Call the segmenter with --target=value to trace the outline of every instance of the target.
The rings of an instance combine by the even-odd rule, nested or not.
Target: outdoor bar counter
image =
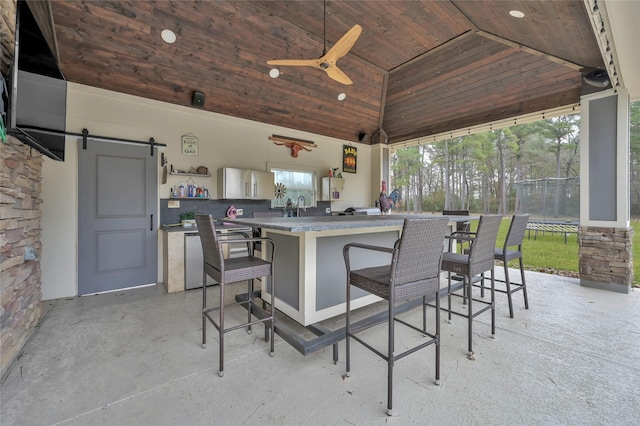
[[[343,257],[343,248],[346,243],[352,242],[391,247],[400,236],[404,219],[422,217],[441,218],[441,215],[406,215],[393,214],[385,216],[327,216],[267,218],[225,219],[225,221],[261,229],[262,236],[272,238],[276,245],[275,277],[276,283],[276,308],[302,325],[307,326],[344,313],[346,308],[346,270]],[[351,269],[388,264],[390,260],[389,254],[358,250],[351,250]],[[352,289],[352,307],[357,308],[376,302],[380,298],[358,289]],[[264,300],[270,300],[270,283],[263,282],[261,291]],[[477,218],[466,216],[449,216],[451,226],[460,221],[466,221]]]

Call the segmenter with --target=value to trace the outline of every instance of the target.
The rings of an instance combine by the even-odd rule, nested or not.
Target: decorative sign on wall
[[[268,138],[273,141],[275,145],[284,146],[291,150],[291,156],[297,158],[300,150],[311,151],[310,147],[311,149],[318,146],[313,142],[300,139],[282,136],[277,135],[273,135]]]
[[[343,145],[343,166],[342,168],[345,173],[356,173],[357,165],[357,147],[349,145]]]
[[[198,145],[199,141],[197,137],[191,133],[187,133],[181,137],[182,151],[183,155],[198,156]]]

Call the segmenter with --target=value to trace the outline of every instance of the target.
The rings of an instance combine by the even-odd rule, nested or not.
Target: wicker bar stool
[[[471,211],[467,210],[443,210],[442,214],[445,216],[469,216]],[[468,233],[470,230],[470,221],[465,221],[463,222],[456,222],[456,231],[453,233]],[[460,245],[459,252],[463,252],[464,248],[465,238],[457,240],[457,243]],[[449,241],[449,251],[452,251],[452,243],[456,240],[452,238]]]
[[[524,298],[525,309],[529,309],[526,284],[522,256],[522,245],[529,217],[529,214],[513,215],[505,241],[501,248],[496,247],[494,251],[494,258],[503,262],[505,280],[494,280],[505,284],[505,288],[496,288],[494,291],[507,294],[510,317],[514,318],[512,295],[515,292],[522,290]],[[512,282],[509,275],[508,262],[518,258],[521,280],[520,282]],[[484,279],[480,285],[484,291]]]
[[[251,326],[262,322],[265,327],[265,340],[270,340],[270,356],[274,355],[275,311],[274,301],[275,287],[275,280],[273,263],[276,250],[275,244],[270,238],[241,238],[219,239],[211,215],[196,214],[196,221],[203,250],[204,261],[203,272],[203,282],[206,282],[206,275],[210,276],[219,283],[219,305],[212,307],[207,307],[207,286],[203,286],[202,307],[202,347],[206,348],[206,332],[207,320],[211,322],[218,331],[219,335],[219,374],[222,378],[224,372],[224,335],[228,332],[246,327],[248,333],[251,333]],[[223,244],[236,243],[245,243],[250,244],[259,241],[271,245],[270,260],[264,260],[254,256],[250,250],[247,256],[225,259],[223,255]],[[271,290],[270,311],[265,309],[253,301],[256,295],[253,291],[253,279],[271,276]],[[224,303],[226,285],[247,280],[247,300],[228,304]],[[225,327],[225,309],[237,305],[244,305],[248,312],[247,322]],[[219,314],[217,320],[212,314],[216,310]],[[253,319],[251,315],[259,312],[260,316]]]
[[[448,227],[448,219],[420,219],[404,219],[401,238],[397,240],[393,248],[374,246],[358,243],[350,243],[344,246],[343,252],[347,271],[346,318],[346,375],[350,376],[350,339],[354,339],[379,356],[387,362],[387,385],[388,391],[387,414],[392,415],[393,368],[396,361],[431,344],[435,345],[435,382],[439,385],[440,371],[440,308],[439,304],[440,274],[444,237]],[[379,323],[353,330],[351,324],[351,285],[367,291],[388,301],[388,340],[386,353],[366,342],[357,333]],[[382,266],[351,270],[349,252],[354,249],[379,251],[391,254],[390,264]],[[422,297],[423,320],[421,328],[396,317],[394,309],[397,301],[401,300],[408,301]],[[417,331],[429,339],[401,353],[396,353],[394,343],[396,322]],[[435,299],[436,305],[436,321],[434,334],[426,331],[426,302]]]
[[[442,309],[447,310],[449,321],[454,314],[468,318],[468,348],[469,356],[473,356],[473,319],[480,314],[491,309],[491,334],[495,336],[495,288],[494,265],[494,253],[497,236],[502,219],[502,215],[481,215],[477,231],[469,233],[465,232],[461,235],[452,234],[451,238],[459,240],[465,238],[470,241],[470,247],[463,253],[455,253],[447,252],[443,254],[442,270],[447,271],[448,283],[448,307]],[[485,271],[491,271],[491,302],[473,298],[472,290],[474,277],[478,275],[483,279]],[[451,300],[452,296],[461,296],[468,306],[466,313],[452,310]],[[463,280],[463,295],[451,291],[452,273]],[[473,311],[473,301],[485,305],[480,309]]]

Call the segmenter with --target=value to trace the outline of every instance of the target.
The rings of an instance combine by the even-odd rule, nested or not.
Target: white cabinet
[[[222,168],[218,170],[218,198],[227,199],[271,199],[274,195],[274,176],[272,172],[266,172],[233,168]]]
[[[251,182],[252,196],[249,198],[258,199],[274,199],[274,172],[251,171]]]
[[[344,199],[344,193],[343,195],[344,185],[344,178],[324,177],[322,179],[322,201],[335,201]]]
[[[249,171],[240,169],[230,168],[223,168],[218,170],[218,178],[217,182],[218,188],[218,198],[229,199],[240,199],[244,198],[247,182],[250,181],[250,176]]]

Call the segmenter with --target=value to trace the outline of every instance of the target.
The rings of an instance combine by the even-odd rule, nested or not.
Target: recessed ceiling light
[[[167,29],[163,29],[161,33],[161,38],[162,36],[163,41],[170,44],[175,42],[176,41],[176,37],[175,33],[171,30]]]
[[[338,96],[338,100],[343,101],[345,98],[346,100],[346,94],[344,93],[340,93]]]
[[[513,17],[518,18],[522,18],[526,15],[524,13],[518,10],[512,10],[508,13]]]
[[[272,68],[269,72],[269,76],[272,78],[277,78],[280,74],[279,70],[276,68]]]

